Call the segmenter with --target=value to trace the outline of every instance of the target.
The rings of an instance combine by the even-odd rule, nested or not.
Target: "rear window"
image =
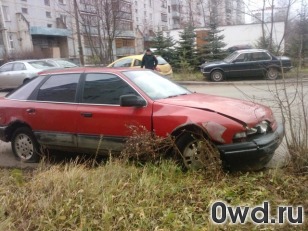
[[[48,63],[44,61],[32,61],[28,62],[31,66],[37,69],[46,69],[51,67],[55,67],[53,65]]]
[[[156,57],[158,61],[158,65],[164,65],[169,63],[163,58],[159,56],[157,57]]]
[[[7,98],[12,99],[21,100],[25,100],[29,99],[30,96],[36,87],[41,83],[43,77],[45,76],[41,76],[32,79],[24,85],[21,86],[12,92],[6,95]]]

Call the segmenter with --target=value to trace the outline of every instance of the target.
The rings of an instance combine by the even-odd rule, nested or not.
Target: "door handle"
[[[33,108],[29,108],[25,110],[27,111],[26,112],[30,114],[31,113],[35,113],[35,109]]]
[[[92,117],[92,113],[90,112],[81,112],[81,114],[82,116],[87,118]]]

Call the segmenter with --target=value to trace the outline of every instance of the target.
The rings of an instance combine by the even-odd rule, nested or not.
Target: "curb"
[[[202,81],[174,81],[177,83],[181,85],[265,85],[276,84],[291,83],[295,83],[296,81],[296,79],[290,79],[285,81],[281,80],[271,81],[273,80],[265,80],[257,81],[259,80],[243,81],[238,80],[232,81],[215,82],[207,81],[208,80]],[[308,77],[304,77],[306,78],[299,79],[299,82],[308,82]]]

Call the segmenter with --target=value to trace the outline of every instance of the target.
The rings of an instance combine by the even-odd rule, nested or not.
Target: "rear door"
[[[24,116],[31,126],[37,138],[40,143],[52,148],[76,148],[77,146],[76,136],[77,124],[77,112],[76,95],[80,74],[62,74],[60,75],[53,75],[48,78],[30,98],[32,101],[31,106],[25,108]]]
[[[119,100],[121,95],[132,94],[139,95],[137,91],[134,89],[126,82],[118,76],[110,73],[91,73],[87,74],[85,73],[83,87],[80,98],[80,103],[78,107],[78,147],[83,150],[96,150],[98,147],[102,150],[114,150],[118,151],[122,149],[124,140],[131,134],[130,126],[144,126],[147,130],[151,131],[151,126],[152,106],[148,105],[140,108],[132,107],[121,107]]]
[[[266,52],[256,52],[252,53],[252,69],[254,73],[255,76],[264,76],[265,72],[266,74],[266,69],[267,67],[270,63],[272,59],[270,55]]]

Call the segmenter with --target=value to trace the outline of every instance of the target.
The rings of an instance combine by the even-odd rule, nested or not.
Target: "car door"
[[[252,54],[252,65],[251,69],[252,69],[255,76],[263,76],[266,72],[266,68],[271,60],[272,59],[270,55],[265,52],[255,52],[253,53]]]
[[[144,107],[120,107],[120,96],[128,94],[132,94],[139,95],[137,91],[133,89],[130,85],[118,76],[113,74],[105,73],[89,73],[84,75],[84,84],[80,98],[80,103],[78,107],[79,118],[78,121],[78,147],[83,150],[96,150],[98,147],[102,150],[114,150],[118,151],[122,149],[124,140],[131,134],[130,126],[144,126],[147,130],[151,131],[151,125],[152,107],[148,105]]]
[[[77,147],[76,131],[77,129],[77,112],[76,95],[80,74],[60,74],[50,76],[30,97],[31,104],[25,108],[24,116],[29,124],[31,124],[32,129],[38,140],[42,144],[53,149],[63,149],[68,148],[71,152],[73,148]]]
[[[235,58],[229,66],[229,71],[228,69],[229,77],[249,77],[252,75],[251,68],[250,54],[248,53],[241,53]]]
[[[10,87],[9,82],[10,78],[13,68],[13,63],[8,63],[1,66],[0,71],[0,89],[3,88],[5,88]]]

